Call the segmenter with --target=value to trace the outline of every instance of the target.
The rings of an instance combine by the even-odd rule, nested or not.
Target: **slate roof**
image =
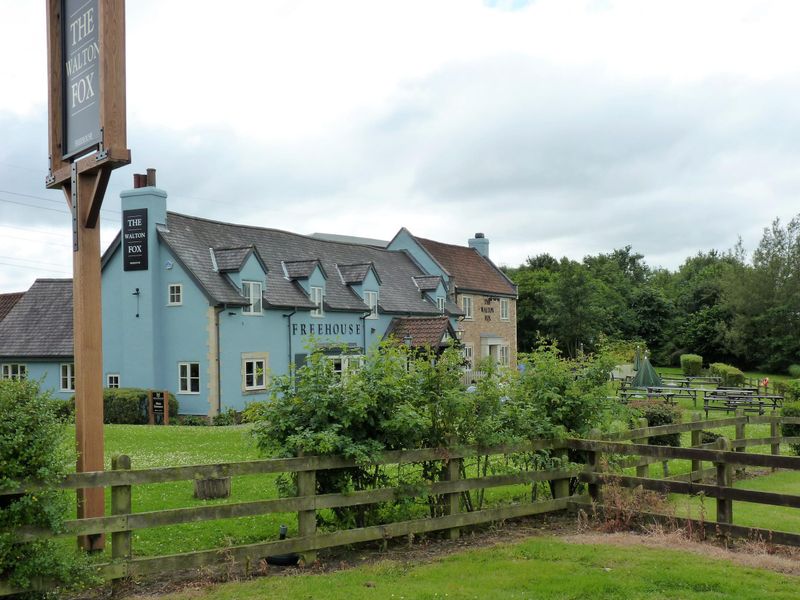
[[[347,265],[371,263],[382,283],[379,304],[379,312],[393,314],[439,315],[436,306],[423,299],[412,278],[425,274],[406,253],[360,245],[322,240],[279,230],[225,223],[169,212],[167,216],[167,227],[159,229],[159,235],[212,301],[218,304],[243,305],[248,303],[225,275],[213,270],[209,248],[254,246],[270,271],[263,299],[268,306],[292,308],[314,308],[308,296],[298,282],[289,277],[284,277],[284,265],[291,263],[298,266],[288,268],[295,277],[310,264],[318,262],[327,273],[336,273],[336,264]],[[354,291],[337,276],[326,279],[325,310],[369,311],[367,307]]]
[[[5,317],[24,294],[24,292],[16,292],[12,293],[0,294],[0,321],[2,321]]]
[[[426,276],[415,277],[414,280],[418,288],[422,291],[435,291],[440,283],[443,283],[441,276],[430,276],[426,275]]]
[[[319,267],[325,278],[327,279],[327,275],[319,260],[315,259],[316,260],[300,260],[290,261],[286,260],[282,261],[283,269],[286,277],[290,279],[308,279],[313,273],[315,269]]]
[[[483,256],[473,248],[448,244],[431,240],[415,237],[420,244],[450,275],[457,290],[466,290],[517,297],[517,292],[516,286],[487,258]]]
[[[428,346],[434,348],[444,345],[443,341],[445,334],[449,334],[451,338],[455,338],[455,333],[447,316],[439,316],[437,317],[395,317],[391,322],[384,337],[387,338],[392,336],[401,342],[410,337],[412,347],[424,347]]]
[[[349,264],[351,265],[339,264],[336,265],[342,280],[346,284],[359,284],[363,282],[373,265],[372,263],[361,263],[359,264]]]
[[[254,253],[254,246],[245,246],[236,248],[214,248],[214,255],[217,265],[218,272],[236,272],[240,271],[249,256]]]
[[[16,303],[0,323],[0,358],[73,358],[73,288],[71,279],[37,279],[31,287]]]

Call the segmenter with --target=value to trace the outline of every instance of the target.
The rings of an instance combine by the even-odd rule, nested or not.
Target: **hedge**
[[[784,396],[784,399],[787,404],[794,403],[800,403],[800,379],[793,379],[795,380],[783,381],[776,381],[770,384],[775,392],[776,393]]]
[[[700,376],[702,372],[702,358],[700,355],[692,354],[682,354],[680,357],[680,363],[683,374],[687,376]]]
[[[644,400],[629,403],[629,407],[636,411],[640,417],[647,419],[648,426],[653,427],[678,423],[681,421],[681,410],[676,406],[671,405],[658,401],[649,401]],[[648,444],[666,446],[680,446],[681,433],[663,435],[648,437]]]
[[[149,390],[137,388],[107,388],[103,390],[104,424],[148,424],[148,394]],[[171,421],[177,417],[179,409],[178,401],[173,394],[169,392],[169,414]],[[70,400],[70,405],[74,411],[74,395]]]
[[[712,363],[709,367],[709,375],[721,378],[721,384],[728,387],[741,386],[745,383],[745,377],[743,372],[737,368],[723,363]]]

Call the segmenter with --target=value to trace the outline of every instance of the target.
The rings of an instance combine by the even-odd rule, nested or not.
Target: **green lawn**
[[[688,553],[640,547],[623,547],[569,543],[552,537],[536,537],[523,542],[463,552],[415,564],[387,561],[328,574],[304,574],[282,577],[267,577],[171,595],[163,596],[164,600],[189,598],[242,599],[280,598],[284,600],[322,598],[327,600],[392,599],[571,599],[721,599],[725,598],[778,600],[797,598],[798,578],[764,570],[738,566],[723,560],[714,560]]]

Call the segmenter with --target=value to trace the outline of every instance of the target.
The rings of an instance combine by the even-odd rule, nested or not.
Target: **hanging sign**
[[[63,136],[64,158],[97,148],[101,141],[101,124],[100,109],[101,103],[100,70],[101,52],[100,48],[98,0],[62,0],[62,66],[64,130]]]
[[[123,211],[122,243],[123,247],[123,271],[148,270],[148,265],[147,212],[146,208]]]

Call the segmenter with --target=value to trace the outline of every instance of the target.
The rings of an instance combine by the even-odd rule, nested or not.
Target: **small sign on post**
[[[165,391],[148,391],[148,419],[150,425],[158,424],[169,425],[169,392]]]

